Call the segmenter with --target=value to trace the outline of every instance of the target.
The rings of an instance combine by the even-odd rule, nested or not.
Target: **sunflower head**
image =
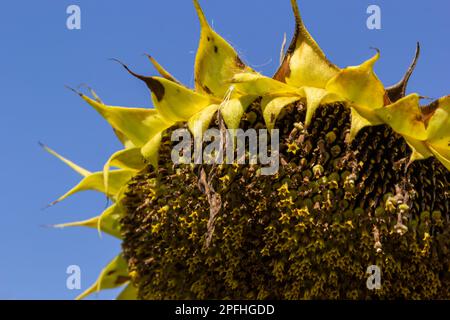
[[[129,299],[138,297],[135,284],[139,283],[140,297],[179,298],[217,297],[252,298],[278,297],[297,298],[294,287],[284,292],[273,283],[286,281],[285,266],[296,256],[307,262],[310,246],[300,246],[308,232],[317,232],[313,249],[318,252],[325,249],[327,231],[336,228],[342,233],[351,233],[358,228],[358,235],[367,250],[380,254],[394,248],[382,244],[387,238],[407,236],[412,229],[421,235],[422,248],[414,248],[414,255],[427,255],[431,249],[429,227],[444,225],[443,213],[448,213],[448,173],[450,166],[450,95],[421,106],[421,96],[416,93],[406,95],[406,86],[416,64],[420,49],[418,45],[415,59],[402,80],[394,86],[385,87],[375,73],[374,66],[381,56],[379,51],[359,65],[340,68],[331,63],[305,27],[295,0],[291,0],[296,24],[294,36],[277,72],[272,77],[262,75],[245,64],[233,47],[210,26],[198,2],[193,0],[201,26],[200,40],[195,63],[195,87],[189,88],[178,81],[152,57],[148,56],[159,76],[140,75],[119,61],[132,76],[144,82],[150,91],[154,108],[146,109],[107,105],[90,89],[90,95],[75,91],[110,124],[123,147],[107,160],[102,170],[92,173],[44,147],[83,177],[80,183],[51,204],[55,204],[79,191],[94,190],[103,193],[114,203],[101,214],[89,220],[58,225],[57,227],[82,226],[89,227],[125,240],[126,255],[120,254],[110,262],[93,285],[80,298],[99,290],[127,285],[119,298]],[[281,129],[281,170],[272,177],[263,177],[256,166],[174,166],[170,159],[171,147],[170,135],[176,128],[188,128],[194,137],[201,138],[209,127],[235,129],[254,128]],[[224,265],[243,263],[253,274],[244,273],[262,287],[235,282],[244,278],[231,274],[237,271]],[[201,270],[206,273],[192,283],[170,276],[178,271],[182,273]],[[145,266],[163,279],[151,282],[154,293],[147,291]],[[430,179],[443,178],[443,186],[417,181],[428,170],[434,173]],[[206,288],[215,282],[223,284],[224,297]],[[162,294],[161,287],[172,293],[181,290],[180,283],[188,287],[186,295]],[[218,267],[224,268],[209,277],[204,266]],[[316,287],[300,297],[320,297]],[[428,199],[426,186],[433,187],[434,200]],[[288,260],[271,260],[272,255],[287,255]],[[140,241],[152,247],[148,250],[134,246]],[[265,277],[276,280],[267,282],[274,288],[262,286]],[[224,242],[224,248],[213,242],[216,236]],[[429,218],[414,216],[432,210]],[[239,249],[240,256],[233,258],[233,246]],[[258,248],[244,251],[243,243]],[[340,244],[344,243],[343,235],[334,235]],[[270,272],[260,266],[269,263]],[[297,271],[307,266],[297,265]],[[227,215],[217,218],[225,210]],[[398,237],[395,244],[402,245]],[[327,212],[327,220],[321,220]]]

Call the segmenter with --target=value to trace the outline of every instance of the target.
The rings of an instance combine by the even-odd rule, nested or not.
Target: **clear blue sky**
[[[154,74],[143,53],[150,53],[187,85],[193,85],[193,62],[199,34],[199,25],[190,0],[140,1],[85,0],[79,1],[51,0],[29,1],[2,1],[0,12],[0,85],[1,91],[0,135],[2,139],[0,182],[1,217],[0,244],[0,299],[71,299],[81,292],[66,290],[66,267],[75,264],[81,266],[83,290],[90,285],[104,265],[120,251],[120,243],[106,235],[100,240],[95,230],[76,229],[54,230],[44,225],[88,218],[100,213],[105,207],[104,196],[93,193],[79,194],[47,210],[41,209],[78,182],[78,176],[40,148],[37,141],[42,141],[87,169],[99,170],[109,155],[120,148],[108,125],[75,95],[64,88],[65,84],[74,86],[87,82],[108,103],[128,106],[151,107],[148,91],[141,82],[135,80],[109,58],[119,58],[141,73]],[[358,64],[373,55],[372,47],[380,48],[382,55],[375,69],[385,85],[396,82],[405,71],[413,56],[416,40],[422,43],[422,55],[408,90],[436,98],[450,93],[450,65],[449,18],[450,4],[449,0],[410,1],[364,0],[299,0],[301,11],[308,28],[331,60],[341,67]],[[294,22],[288,0],[202,0],[201,4],[216,30],[232,43],[251,66],[269,76],[276,70],[283,33],[291,37]],[[82,12],[82,30],[72,31],[66,29],[66,7],[71,4],[80,5]],[[366,28],[366,9],[372,3],[382,8],[382,31],[371,31]],[[112,299],[116,292],[106,292],[92,298]]]

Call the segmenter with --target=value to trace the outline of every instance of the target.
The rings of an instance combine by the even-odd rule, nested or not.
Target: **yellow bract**
[[[427,135],[426,144],[433,155],[450,171],[450,96],[446,96],[432,103],[428,108],[434,109],[433,115],[425,115],[425,119],[429,117],[427,124]]]
[[[279,115],[283,108],[299,100],[301,97],[280,97],[276,98],[266,97],[262,99],[261,103],[261,107],[263,112],[263,116],[268,130],[274,129],[276,121]]]
[[[421,141],[411,138],[406,137],[405,140],[410,147],[412,151],[410,162],[411,163],[417,160],[423,160],[433,156],[433,155],[431,151],[425,142]]]
[[[274,97],[281,96],[290,96],[297,95],[297,88],[278,81],[264,76],[260,74],[250,73],[238,73],[232,78],[232,82],[235,83],[236,90],[242,95],[265,96],[270,96]]]
[[[93,217],[93,218],[81,221],[54,225],[55,228],[78,227],[86,227],[90,228],[97,229],[110,235],[117,238],[121,239],[120,229],[120,225],[119,221],[122,214],[122,211],[119,209],[117,204],[113,204],[112,206],[108,208],[99,216]]]
[[[422,120],[422,114],[419,107],[419,97],[417,94],[413,94],[399,100],[396,102],[386,107],[376,110],[376,113],[383,122],[387,124],[396,132],[402,135],[419,140],[425,140],[427,136],[425,124]]]
[[[171,124],[181,121],[186,121],[193,115],[217,100],[210,96],[195,92],[192,90],[170,79],[159,77],[149,77],[138,74],[129,69],[127,66],[121,63],[124,68],[132,75],[146,83],[147,86],[151,92],[153,104],[158,112],[157,114]]]
[[[136,173],[134,170],[114,170],[109,173],[109,178],[108,191],[106,191],[103,172],[96,172],[89,175],[84,178],[74,187],[62,196],[50,204],[51,206],[63,200],[76,193],[89,190],[96,191],[106,194],[110,198],[114,200],[116,195],[124,185],[125,186],[128,182]]]
[[[65,158],[53,150],[41,143],[40,142],[41,147],[42,147],[48,152],[63,162],[71,168],[82,176],[86,177],[87,176],[91,174],[91,172],[83,168],[71,161]]]
[[[44,146],[47,151],[62,161],[78,173],[83,176],[83,179],[74,187],[55,201],[50,204],[51,206],[63,200],[76,193],[83,191],[92,190],[100,192],[105,194],[109,197],[114,200],[120,191],[135,174],[135,170],[115,170],[110,173],[110,177],[108,185],[105,188],[104,176],[104,172],[96,172],[92,173],[85,169],[68,160],[49,148]]]
[[[257,97],[251,95],[248,95],[237,98],[233,98],[221,104],[220,109],[221,114],[225,123],[229,129],[238,129],[240,124],[241,119],[243,115],[248,107]]]
[[[221,98],[226,94],[231,80],[234,74],[241,72],[253,72],[253,70],[244,64],[232,46],[228,43],[210,27],[204,14],[197,0],[193,1],[200,21],[201,29],[200,41],[195,62],[195,89],[199,92]]]
[[[379,58],[379,52],[373,57],[359,66],[349,67],[341,71],[327,83],[325,87],[327,91],[337,94],[356,106],[371,110],[383,107],[384,105],[385,90],[383,85],[374,72],[373,69],[375,63]]]
[[[347,139],[348,143],[352,142],[356,137],[360,130],[368,126],[374,125],[374,123],[367,119],[373,115],[369,113],[359,113],[358,108],[354,108],[354,106],[350,105],[351,111],[351,124],[350,133]],[[364,110],[359,109],[359,110],[364,111]]]
[[[305,121],[305,126],[309,126],[312,120],[314,114],[316,110],[319,106],[335,102],[342,100],[339,96],[331,92],[329,92],[323,89],[312,87],[302,87],[301,91],[306,99],[307,107],[307,111]]]
[[[76,298],[78,300],[82,299],[93,293],[100,291],[100,290],[117,288],[126,284],[129,283],[130,277],[128,271],[128,266],[126,261],[122,255],[118,255],[103,269],[100,275],[94,284]]]
[[[169,121],[154,109],[131,108],[108,106],[81,94],[81,97],[97,111],[112,127],[120,132],[133,143],[134,146],[139,147],[145,145],[155,134],[164,130],[171,126],[173,122]]]
[[[116,129],[113,129],[114,132],[116,136],[125,148],[125,149],[134,148],[135,146],[131,140],[126,137],[123,133]]]
[[[125,169],[137,171],[143,169],[146,165],[144,158],[141,152],[141,148],[132,147],[132,148],[121,150],[113,154],[108,160],[105,164],[103,170],[104,179],[105,193],[108,193],[110,167],[113,166],[121,169]]]
[[[144,157],[154,168],[158,168],[159,154],[159,150],[162,138],[162,132],[159,132],[142,147],[141,152]]]
[[[438,100],[432,104],[436,109],[431,117],[428,122],[427,133],[427,139],[429,143],[438,148],[449,150],[450,148],[450,96],[446,96]]]
[[[436,147],[431,144],[430,143],[429,148],[430,150],[435,157],[449,170],[450,170],[450,152],[448,149],[440,148]]]
[[[411,161],[425,159],[434,155],[446,168],[450,170],[450,97],[446,96],[434,102],[429,107],[419,107],[419,96],[415,93],[399,100],[391,105],[376,111],[377,115],[396,132],[402,135],[413,150]],[[427,113],[424,114],[425,109]]]
[[[221,101],[227,100],[226,106],[222,103],[220,111],[227,126],[231,129],[237,129],[243,114],[247,108],[257,97],[248,92],[243,93],[237,92],[229,93],[235,89],[231,84],[232,78],[239,73],[257,74],[251,68],[244,64],[234,48],[211,28],[197,0],[193,1],[200,21],[201,31],[199,45],[196,57],[194,74],[195,78],[195,90],[200,93],[215,97]],[[215,107],[207,107],[211,110]]]
[[[296,28],[294,37],[281,65],[274,77],[275,79],[297,87],[308,86],[320,88],[324,88],[329,79],[336,75],[340,68],[330,63],[323,52],[309,33],[304,24],[301,18],[298,6],[296,0],[291,0],[296,22]]]
[[[199,112],[190,118],[188,122],[188,126],[193,135],[195,139],[202,139],[204,133],[208,128],[214,115],[217,111],[219,109],[219,105],[213,104]]]
[[[181,83],[164,68],[152,57],[148,55],[148,57],[150,61],[161,76],[173,82],[180,84]]]
[[[353,140],[361,129],[366,126],[372,125],[379,125],[383,123],[376,114],[375,110],[383,107],[386,93],[383,85],[373,71],[373,67],[375,63],[379,58],[379,52],[375,56],[359,66],[349,67],[340,71],[336,76],[329,80],[326,86],[326,90],[339,96],[346,102],[348,106],[352,108],[351,114],[352,118],[351,132],[349,142]]]
[[[181,121],[186,121],[195,114],[217,101],[207,96],[200,94],[188,89],[185,87],[163,78],[154,77],[153,79],[161,85],[163,89],[163,93],[158,94],[152,91],[154,105],[158,111],[164,118],[174,122]]]

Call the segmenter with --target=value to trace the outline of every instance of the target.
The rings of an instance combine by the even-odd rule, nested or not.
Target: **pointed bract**
[[[188,120],[188,126],[194,137],[194,139],[203,139],[203,134],[208,128],[211,122],[214,115],[219,110],[219,105],[212,105],[199,112],[193,116]]]
[[[122,212],[119,212],[116,204],[114,204],[108,208],[99,216],[93,217],[93,218],[81,221],[66,223],[54,225],[53,227],[57,228],[78,227],[86,227],[99,230],[119,239],[121,238],[120,229],[120,224],[119,219]]]
[[[383,123],[376,114],[375,110],[383,107],[385,103],[385,99],[386,93],[383,85],[373,71],[374,64],[379,58],[379,51],[375,56],[358,66],[350,67],[342,70],[326,84],[326,90],[340,97],[342,101],[346,101],[349,107],[355,109],[355,113],[352,109],[352,122],[351,133],[349,137],[349,143],[353,139],[362,128],[366,126],[370,126],[379,125]]]
[[[200,111],[204,108],[217,101],[214,97],[202,94],[194,91],[182,85],[162,77],[150,77],[141,75],[134,72],[126,65],[116,59],[117,63],[118,62],[132,75],[145,83],[151,92],[153,103],[156,109],[163,117],[167,121],[173,124],[173,123],[181,121],[186,121],[194,114]]]
[[[338,73],[339,68],[330,62],[328,60],[323,52],[312,37],[306,28],[301,18],[298,6],[296,0],[291,0],[291,4],[294,12],[296,23],[296,28],[294,37],[280,67],[274,76],[274,79],[284,82],[290,85],[298,87],[307,86],[320,88],[324,88],[328,81]]]
[[[229,100],[226,104],[221,105],[220,111],[224,121],[228,129],[238,129],[242,118],[249,105],[258,97],[256,96],[247,95],[237,98],[233,98]]]
[[[93,293],[100,291],[100,290],[117,288],[129,282],[130,279],[128,271],[128,266],[125,260],[122,255],[118,255],[103,269],[100,275],[94,284],[76,298],[78,300],[83,299]]]
[[[232,46],[213,30],[208,23],[200,6],[198,0],[193,0],[195,8],[199,17],[201,29],[200,41],[195,62],[195,68],[194,72],[195,78],[195,88],[198,92],[214,96],[222,99],[227,91],[231,80],[236,73],[245,72],[253,72],[253,70],[244,64]]]
[[[124,134],[118,130],[117,129],[113,129],[114,132],[116,136],[122,144],[126,149],[130,148],[134,148],[135,146],[131,140],[127,138],[125,134]]]
[[[426,142],[407,137],[405,137],[405,140],[409,146],[411,148],[412,152],[409,163],[411,163],[417,160],[423,160],[433,156],[433,154],[427,145]]]
[[[412,62],[404,76],[399,82],[394,85],[387,88],[386,89],[387,95],[391,102],[395,102],[402,98],[406,96],[406,91],[409,80],[417,64],[420,54],[420,45],[418,42],[417,44],[415,56]]]
[[[438,100],[432,103],[432,106],[435,110],[432,115],[429,119],[427,123],[427,141],[432,144],[440,148],[450,148],[450,95]]]
[[[445,167],[450,170],[450,95],[438,100],[432,103],[432,109],[436,109],[427,122],[427,142],[432,152]]]
[[[425,125],[422,119],[422,115],[419,106],[419,96],[416,94],[411,94],[386,107],[376,110],[377,117],[379,117],[395,131],[403,136],[407,136],[422,141],[426,139],[427,135]]]
[[[135,146],[139,147],[144,145],[157,133],[164,130],[172,125],[172,122],[165,119],[157,110],[153,109],[130,108],[110,106],[100,103],[84,95],[81,95],[83,99],[87,102],[115,129],[124,134]]]
[[[86,177],[92,173],[71,161],[62,156],[56,152],[45,145],[41,143],[40,142],[41,147],[43,147],[46,151],[54,156],[63,162],[71,168],[76,172],[85,177]]]
[[[103,169],[105,189],[105,193],[108,193],[110,167],[113,166],[121,169],[125,169],[138,171],[144,168],[146,164],[143,157],[141,152],[141,148],[131,148],[127,149],[121,150],[112,155],[105,164]]]
[[[268,130],[274,129],[276,121],[282,109],[295,102],[301,99],[301,97],[281,97],[275,98],[267,97],[262,99],[261,103],[261,107],[263,112],[263,116]]]
[[[450,170],[450,150],[447,148],[443,148],[435,147],[434,145],[430,145],[429,148],[435,157],[449,170]]]
[[[362,128],[369,126],[374,125],[373,123],[369,121],[366,117],[360,114],[356,108],[351,108],[351,125],[350,132],[348,136],[346,141],[347,143],[351,143],[356,137]]]
[[[378,51],[375,56],[358,66],[348,67],[341,71],[326,84],[326,90],[333,93],[337,94],[346,100],[359,107],[373,110],[384,106],[385,98],[385,90],[383,85],[374,72],[373,69],[375,63],[379,58],[380,55]]]
[[[141,152],[142,156],[154,167],[152,168],[158,168],[159,154],[159,150],[162,139],[162,134],[161,132],[157,134],[142,147]]]
[[[97,225],[97,229],[99,233],[104,232],[113,236],[117,238],[121,239],[122,237],[120,230],[120,219],[124,216],[124,211],[120,203],[115,203],[104,211],[98,218]]]
[[[78,192],[90,190],[97,191],[106,194],[109,198],[115,199],[116,194],[120,191],[121,188],[125,186],[128,182],[135,174],[135,170],[114,170],[109,173],[109,178],[108,193],[106,193],[104,182],[104,176],[103,172],[96,172],[89,175],[82,179],[82,181],[73,188],[66,193],[55,201],[50,204],[50,206],[54,205],[59,202]]]
[[[307,109],[305,123],[305,125],[307,128],[310,124],[317,108],[321,105],[336,102],[342,100],[339,96],[333,93],[328,92],[323,89],[311,87],[303,87],[302,89],[303,93],[306,98],[307,105]]]
[[[270,96],[274,97],[293,96],[299,96],[298,88],[294,87],[273,79],[264,76],[260,74],[250,73],[239,73],[233,77],[232,81],[235,85],[236,91],[242,95],[250,95],[258,97],[259,96],[263,97]]]
[[[148,55],[147,56],[154,67],[162,77],[166,79],[176,83],[181,84],[181,82],[180,82],[165,69],[152,57],[153,56]]]

